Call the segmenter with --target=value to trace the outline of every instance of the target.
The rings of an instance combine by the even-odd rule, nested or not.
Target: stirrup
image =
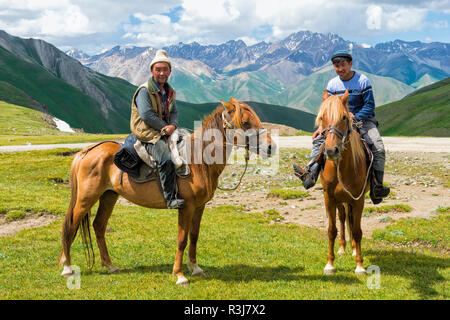
[[[167,201],[167,205],[168,209],[177,209],[181,208],[185,205],[185,201],[182,199],[172,199],[174,200]]]

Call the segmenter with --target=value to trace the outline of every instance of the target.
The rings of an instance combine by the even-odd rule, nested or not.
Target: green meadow
[[[177,287],[171,271],[176,250],[177,212],[170,210],[155,210],[118,203],[109,222],[106,237],[113,263],[121,269],[120,273],[110,275],[101,265],[93,229],[92,234],[96,260],[92,270],[88,270],[81,241],[78,236],[72,247],[72,263],[80,267],[80,289],[71,289],[70,280],[60,276],[62,270],[57,264],[61,249],[60,241],[62,220],[70,200],[69,171],[72,156],[62,156],[63,148],[55,150],[18,153],[0,153],[0,217],[10,215],[11,219],[18,219],[33,215],[55,215],[59,219],[46,226],[21,231],[15,235],[0,237],[0,299],[254,299],[370,299],[449,299],[449,285],[450,274],[448,253],[441,252],[449,244],[438,240],[448,236],[448,208],[435,208],[438,213],[436,220],[404,222],[390,226],[386,233],[372,239],[363,239],[364,266],[376,266],[380,269],[379,288],[371,287],[376,275],[354,276],[355,263],[348,246],[346,256],[336,256],[335,266],[338,272],[332,276],[323,275],[327,252],[328,241],[326,233],[313,228],[274,222],[273,216],[277,213],[269,208],[264,212],[247,212],[240,207],[226,206],[208,208],[203,216],[198,247],[198,263],[206,273],[206,277],[193,277],[188,273],[185,254],[184,271],[191,283],[189,287]],[[434,245],[420,246],[407,246],[408,241],[416,242],[421,239]],[[92,212],[91,224],[96,212],[95,207]],[[422,229],[418,233],[414,223]],[[395,235],[404,237],[399,240]]]

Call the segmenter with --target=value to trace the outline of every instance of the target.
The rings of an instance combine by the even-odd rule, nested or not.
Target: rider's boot
[[[166,202],[168,209],[176,209],[181,208],[185,205],[185,201],[179,197],[176,191],[176,177],[174,163],[170,160],[168,160],[158,165],[158,169],[162,186],[164,198]]]
[[[305,189],[308,189],[314,186],[317,181],[320,171],[320,165],[317,158],[313,159],[309,162],[304,170],[298,165],[297,164],[293,164],[294,172],[295,175],[299,177],[302,181],[303,185]]]
[[[376,204],[380,203],[383,199],[384,198],[388,196],[390,192],[390,188],[383,185],[383,180],[384,172],[379,170],[374,170],[371,181],[370,192],[370,197],[373,203]]]

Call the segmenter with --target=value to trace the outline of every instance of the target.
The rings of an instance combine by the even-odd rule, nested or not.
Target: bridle
[[[353,195],[345,186],[342,180],[339,167],[340,161],[340,157],[338,158],[337,163],[337,175],[338,181],[341,185],[344,191],[355,201],[360,199],[364,195],[369,176],[373,161],[373,156],[374,155],[370,154],[371,158],[370,164],[367,170],[365,181],[361,192],[358,197],[353,196]],[[347,141],[347,137],[351,132],[353,127],[349,126],[347,127],[347,131],[344,133],[340,130],[334,126],[328,126],[321,131],[321,135],[323,135],[326,139],[327,133],[332,133],[339,137],[342,140],[338,146],[339,151]],[[361,127],[362,123],[351,123],[356,127]]]
[[[234,138],[234,135],[227,134],[227,131],[234,130],[235,127],[231,118],[231,117],[225,107],[222,115],[223,128],[225,132],[225,144],[240,147],[245,147],[245,162],[246,162],[244,171],[241,176],[238,183],[235,187],[231,188],[222,188],[218,186],[218,189],[225,191],[233,191],[237,189],[240,185],[243,177],[247,171],[250,154],[249,152],[251,148],[250,145],[250,139],[256,135],[256,152],[259,153],[259,136],[263,133],[267,131],[265,128],[260,128],[255,130],[253,129],[251,133],[247,133],[248,130],[244,130],[245,143],[244,145],[240,144],[234,144],[233,141],[229,142],[229,136]]]
[[[334,134],[340,138],[341,140],[340,144],[338,146],[339,149],[345,144],[347,140],[347,136],[350,134],[351,130],[352,130],[350,126],[348,126],[346,131],[344,134],[341,130],[334,126],[327,126],[321,131],[321,135],[325,137],[330,133]]]

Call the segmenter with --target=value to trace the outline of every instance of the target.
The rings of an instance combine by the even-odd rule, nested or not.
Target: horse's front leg
[[[335,257],[334,252],[334,248],[335,240],[337,235],[336,220],[336,203],[334,197],[330,197],[326,191],[325,193],[325,204],[329,222],[328,232],[329,242],[327,261],[327,263],[324,269],[324,274],[330,275],[335,273],[334,262]]]
[[[352,211],[353,224],[352,225],[352,230],[354,242],[354,246],[355,258],[357,266],[355,270],[355,274],[362,275],[366,274],[366,271],[363,265],[363,259],[361,247],[362,234],[361,223],[362,212],[364,207],[364,198],[357,202],[356,202],[354,207]]]
[[[205,274],[203,270],[198,266],[196,258],[197,243],[199,235],[200,224],[205,206],[203,205],[195,210],[192,220],[192,222],[189,234],[190,239],[188,256],[189,258],[188,263],[188,267],[191,272],[193,276],[204,276]]]
[[[188,279],[184,276],[182,268],[183,259],[184,251],[187,245],[188,237],[191,225],[191,223],[194,211],[194,208],[186,203],[184,208],[179,209],[178,224],[177,252],[176,255],[173,270],[173,275],[177,276],[177,280],[176,284],[184,286],[190,285]]]
[[[340,225],[340,236],[339,247],[338,255],[345,255],[346,242],[345,235],[345,226],[346,214],[345,210],[344,205],[340,204],[337,206],[338,210]]]

